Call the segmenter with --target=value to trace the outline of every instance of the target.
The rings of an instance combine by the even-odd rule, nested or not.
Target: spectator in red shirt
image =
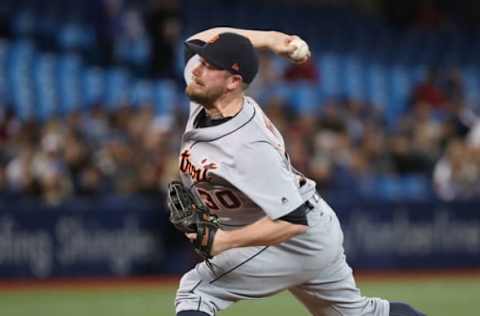
[[[446,101],[446,97],[440,88],[438,82],[438,73],[436,69],[430,69],[425,80],[415,87],[413,94],[413,104],[425,103],[434,108],[440,108],[444,107]]]

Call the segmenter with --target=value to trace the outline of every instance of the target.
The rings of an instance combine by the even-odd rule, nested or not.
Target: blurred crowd
[[[305,82],[322,86],[322,72],[312,62],[282,68],[275,66],[275,57],[262,53],[260,74],[247,92],[258,99],[266,112],[285,137],[287,148],[296,168],[317,181],[319,191],[378,198],[384,184],[377,179],[415,179],[422,189],[419,196],[426,198],[438,197],[444,200],[451,200],[480,198],[480,121],[477,104],[467,104],[461,71],[451,66],[431,68],[411,91],[407,109],[393,121],[387,121],[382,106],[340,96],[324,99],[321,103],[304,106],[310,110],[303,112],[288,99],[276,94],[265,96],[264,91],[272,91],[276,83]],[[136,105],[126,103],[118,107],[106,106],[100,102],[81,112],[77,111],[44,120],[21,120],[10,107],[0,106],[0,195],[38,197],[48,204],[56,205],[71,197],[100,197],[108,194],[157,196],[177,174],[177,154],[186,118],[181,104],[174,113],[158,116],[150,104]],[[107,67],[119,64],[125,66],[137,77],[159,77],[182,80],[179,64],[181,33],[181,24],[177,1],[149,1],[147,8],[142,0],[127,7],[122,0],[89,1],[84,4],[72,0],[67,2],[78,7],[77,14],[67,17],[65,26],[59,33],[54,26],[61,18],[62,4],[52,2],[36,11],[24,10],[13,19],[0,20],[0,37],[31,37],[40,49],[76,53],[86,62]],[[437,14],[430,9],[421,21],[437,21]]]
[[[362,193],[363,186],[372,186],[376,179],[387,177],[392,178],[413,177],[420,181],[424,178],[426,185],[422,193],[424,198],[438,197],[444,200],[480,198],[480,120],[477,104],[466,104],[462,76],[456,67],[430,68],[425,75],[425,79],[412,88],[407,109],[392,122],[387,122],[381,107],[346,98],[331,98],[315,108],[314,115],[301,113],[281,99],[273,98],[267,103],[266,111],[284,134],[295,166],[317,181],[320,190],[334,190],[349,194],[356,192]],[[254,85],[254,91],[261,95],[260,91],[271,88],[273,81],[321,81],[321,74],[316,72],[313,64],[295,65],[286,68],[283,73],[276,72],[269,59],[263,55],[261,65],[262,72]],[[382,192],[373,190],[373,196]]]
[[[295,167],[317,181],[320,192],[334,191],[351,194],[358,193],[376,177],[399,177],[414,175],[428,179],[439,197],[446,200],[480,198],[480,121],[470,107],[464,105],[461,75],[454,68],[447,70],[431,70],[424,81],[418,84],[412,92],[409,109],[392,124],[387,124],[381,111],[375,106],[348,99],[329,99],[313,113],[300,112],[280,97],[272,97],[262,105],[269,116],[283,134]],[[72,112],[65,118],[51,118],[45,122],[20,120],[11,112],[3,111],[0,116],[0,192],[11,195],[28,195],[42,198],[46,203],[55,205],[72,196],[97,197],[107,193],[126,195],[130,194],[157,195],[165,189],[167,182],[176,177],[179,145],[186,118],[181,109],[170,116],[156,116],[152,107],[148,105],[136,107],[125,105],[114,111],[108,111],[98,103],[87,112]],[[268,61],[262,60],[262,73],[252,88],[252,94],[273,81],[298,80],[322,80],[320,74],[311,75],[312,70],[303,71],[308,65],[294,71],[290,68],[279,74],[267,71]],[[298,73],[298,79],[290,78],[293,71]]]
[[[98,197],[104,194],[142,194],[148,196],[157,196],[165,188],[165,182],[175,177],[179,134],[180,128],[175,126],[176,122],[171,117],[155,117],[152,107],[147,106],[135,108],[126,106],[114,112],[106,112],[102,106],[96,106],[86,113],[70,113],[67,118],[53,118],[41,123],[37,121],[20,121],[11,113],[3,113],[0,118],[0,192],[10,195],[39,197],[49,204],[55,205],[72,196]]]

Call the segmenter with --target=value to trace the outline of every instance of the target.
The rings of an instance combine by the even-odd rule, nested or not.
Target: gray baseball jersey
[[[351,269],[345,261],[342,230],[334,211],[316,194],[315,183],[298,172],[291,166],[282,136],[252,98],[245,97],[241,111],[231,119],[219,125],[203,128],[196,128],[193,123],[203,107],[191,102],[190,113],[183,139],[179,161],[180,176],[184,185],[191,187],[212,211],[219,216],[224,229],[236,229],[250,224],[265,216],[275,220],[291,212],[308,201],[311,207],[307,217],[309,227],[307,232],[276,246],[247,247],[228,250],[213,258],[209,264],[202,262],[182,277],[176,299],[176,311],[198,310],[213,316],[217,312],[226,308],[238,300],[265,297],[287,289],[301,301],[313,315],[364,315],[387,316],[389,312],[389,304],[385,300],[362,297],[354,282]],[[198,62],[198,56],[193,56],[185,67],[185,76],[187,83],[191,80],[191,71]]]

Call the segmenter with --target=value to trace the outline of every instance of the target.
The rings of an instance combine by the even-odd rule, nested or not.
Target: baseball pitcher
[[[316,192],[315,183],[303,175],[291,165],[282,136],[253,99],[245,95],[245,91],[257,74],[258,64],[256,49],[268,49],[299,64],[311,58],[308,46],[301,38],[283,33],[225,28],[213,28],[195,35],[186,41],[186,65],[185,69],[186,93],[191,101],[189,118],[183,135],[179,163],[181,182],[172,182],[169,187],[168,200],[171,222],[190,239],[195,249],[205,260],[182,277],[176,297],[176,316],[212,316],[240,300],[267,297],[287,289],[315,316],[394,316],[424,316],[405,303],[394,303],[378,298],[363,297],[356,286],[351,270],[346,261],[343,246],[343,234],[336,214]]]

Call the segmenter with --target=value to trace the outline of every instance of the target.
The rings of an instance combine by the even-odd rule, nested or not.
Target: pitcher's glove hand
[[[184,233],[196,233],[197,237],[193,242],[194,248],[197,253],[205,259],[211,258],[211,251],[215,235],[219,227],[219,221],[217,216],[210,213],[210,210],[204,205],[202,201],[181,183],[177,181],[173,181],[168,186],[168,192],[167,201],[170,212],[170,222],[179,230]]]

